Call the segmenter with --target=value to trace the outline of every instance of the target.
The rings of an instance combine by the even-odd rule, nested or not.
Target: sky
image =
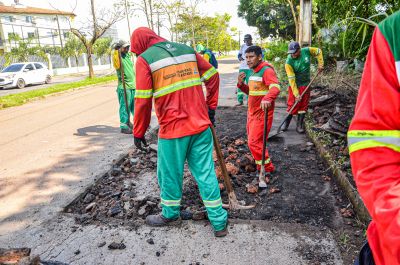
[[[239,4],[239,0],[207,0],[207,3],[201,4],[199,8],[201,13],[204,15],[212,16],[217,13],[218,14],[229,13],[232,17],[230,23],[230,27],[237,27],[241,32],[241,39],[243,39],[243,35],[249,33],[253,35],[253,39],[256,32],[256,28],[248,26],[245,20],[238,17],[237,12],[237,8]],[[75,22],[84,21],[86,17],[90,15],[90,11],[89,0],[33,0],[20,0],[20,3],[27,6],[35,7],[48,8],[52,9],[52,6],[60,10],[67,11],[72,11],[77,2],[77,6],[74,12],[77,16]],[[129,33],[126,19],[124,19],[117,23],[117,26],[119,38],[129,41]],[[144,14],[137,13],[137,17],[131,17],[130,22],[132,30],[141,26],[147,26]],[[95,4],[102,8],[112,5],[113,2],[118,2],[115,0],[104,1],[100,0],[96,0]],[[2,2],[7,5],[13,4],[14,0],[0,0]],[[162,31],[161,35],[168,39],[169,36],[166,31]]]

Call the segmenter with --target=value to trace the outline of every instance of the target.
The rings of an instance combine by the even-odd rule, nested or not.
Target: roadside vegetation
[[[22,105],[27,102],[38,99],[43,98],[46,96],[57,93],[75,89],[79,89],[85,87],[109,82],[117,80],[116,74],[111,76],[107,76],[91,78],[87,78],[83,80],[75,82],[54,85],[46,88],[29,91],[23,92],[18,94],[8,95],[0,97],[0,109]]]

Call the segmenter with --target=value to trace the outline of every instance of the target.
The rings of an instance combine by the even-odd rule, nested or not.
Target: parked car
[[[47,84],[51,82],[51,74],[47,67],[43,64],[38,62],[27,62],[23,63],[15,63],[10,65],[1,71],[0,76],[0,88],[10,88],[15,87],[20,89],[25,87],[26,85],[35,84],[41,84],[45,83]]]

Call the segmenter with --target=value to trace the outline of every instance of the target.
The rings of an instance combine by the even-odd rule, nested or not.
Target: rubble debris
[[[94,197],[96,196],[90,193],[88,193],[85,197],[83,201],[84,203],[88,204],[94,201],[96,197]]]
[[[154,245],[154,240],[151,238],[150,238],[146,240],[147,243],[151,245]]]
[[[321,177],[323,178],[323,180],[328,182],[331,181],[331,177],[325,175]]]
[[[19,262],[22,259],[30,256],[31,250],[30,248],[18,248],[8,249],[0,248],[0,264],[15,264]]]
[[[193,215],[194,214],[190,211],[188,210],[184,210],[180,212],[181,219],[184,220],[188,220],[192,219]]]
[[[158,152],[158,145],[154,144],[150,144],[149,146],[150,150],[157,152]]]
[[[320,96],[311,100],[310,101],[309,106],[312,107],[313,107],[325,104],[329,102],[331,102],[337,97],[333,94],[330,94],[326,95]]]
[[[117,249],[121,250],[126,248],[126,245],[125,244],[121,242],[121,243],[112,242],[112,243],[108,245],[108,249],[113,250],[117,250]]]
[[[85,209],[86,212],[88,212],[92,210],[96,205],[96,202],[91,202],[93,203],[88,204]]]
[[[75,255],[79,255],[81,252],[79,249],[74,252]]]
[[[240,146],[240,145],[244,145],[246,142],[244,139],[240,138],[236,140],[235,141],[235,145]]]
[[[100,248],[106,245],[106,242],[104,241],[102,242],[101,242],[98,244],[97,245],[98,248]]]
[[[222,173],[222,169],[218,166],[216,166],[215,169],[216,175],[219,180],[223,180],[224,178]]]
[[[269,194],[280,193],[281,190],[280,189],[276,187],[273,187],[269,189]]]
[[[232,175],[237,175],[239,172],[239,168],[235,166],[235,165],[231,163],[227,163],[226,166],[226,168],[229,174]]]
[[[248,193],[254,194],[258,192],[258,186],[251,184],[247,184],[246,187]]]
[[[345,218],[350,218],[354,216],[354,212],[350,209],[346,208],[344,208],[340,209],[340,211],[341,215]]]
[[[207,213],[204,209],[204,211],[195,211],[193,214],[192,219],[196,221],[203,220],[207,219]]]

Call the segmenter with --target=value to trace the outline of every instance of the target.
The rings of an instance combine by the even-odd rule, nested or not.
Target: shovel
[[[212,124],[210,127],[211,129],[214,142],[214,146],[217,156],[219,164],[221,168],[222,173],[224,180],[225,186],[227,190],[228,194],[229,201],[229,205],[223,204],[223,208],[228,208],[232,210],[247,209],[251,209],[255,207],[255,205],[246,206],[240,204],[233,189],[233,188],[229,175],[227,171],[226,166],[221,149],[215,130],[214,126]]]
[[[315,75],[307,86],[306,88],[300,96],[300,100],[296,101],[289,111],[288,113],[283,120],[283,121],[279,126],[277,130],[274,134],[270,134],[268,137],[268,139],[270,139],[284,132],[285,131],[281,131],[281,129],[283,125],[288,117],[288,116],[292,114],[292,112],[306,92],[307,92],[311,85],[319,74],[319,72],[317,72],[316,75]]]
[[[267,139],[266,139],[268,124],[268,110],[269,109],[265,108],[264,113],[264,120],[263,137],[262,156],[261,169],[260,167],[259,181],[258,186],[259,184],[259,188],[263,189],[267,188],[267,182],[268,182],[265,176],[265,162],[266,142]]]

